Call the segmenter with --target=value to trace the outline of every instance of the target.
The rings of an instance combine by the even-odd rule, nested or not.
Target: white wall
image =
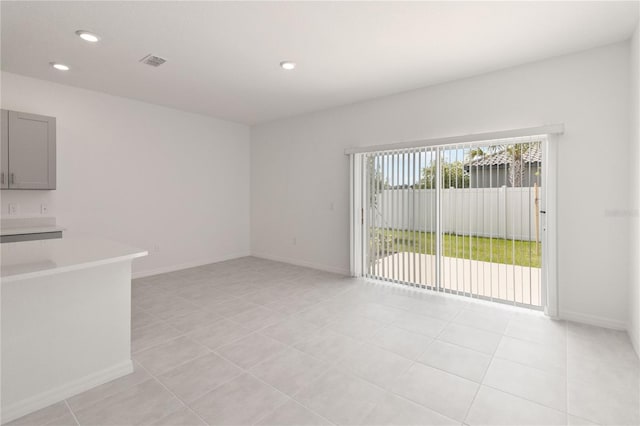
[[[1,108],[57,117],[57,191],[2,191],[2,216],[7,217],[8,203],[19,203],[20,216],[39,215],[42,202],[49,204],[50,214],[57,217],[58,223],[68,229],[69,233],[90,233],[151,250],[150,256],[134,261],[134,273],[143,274],[249,254],[249,174],[250,132],[247,126],[127,99],[2,72]]]
[[[631,232],[629,233],[631,242],[630,261],[631,274],[630,279],[629,310],[629,333],[637,353],[640,355],[640,81],[640,23],[636,29],[630,45],[631,58],[630,63],[630,133],[631,151],[630,160],[631,180],[631,192],[630,196],[631,202]]]
[[[252,127],[251,172],[252,254],[347,273],[349,264],[348,162],[344,148],[535,126],[552,123],[566,123],[566,134],[559,139],[558,214],[560,313],[566,317],[622,328],[626,326],[627,317],[629,222],[617,213],[629,206],[629,43],[622,43],[605,47],[362,103]]]

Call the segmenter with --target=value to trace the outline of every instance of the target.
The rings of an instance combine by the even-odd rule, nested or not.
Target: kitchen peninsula
[[[131,300],[131,268],[133,259],[148,255],[146,251],[103,239],[88,237],[67,237],[60,239],[6,243],[1,245],[1,312],[2,422],[6,422],[101,384],[132,372],[130,344]]]

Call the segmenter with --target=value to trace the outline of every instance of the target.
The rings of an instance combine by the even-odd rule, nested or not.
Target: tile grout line
[[[210,354],[213,354],[239,368],[241,373],[218,385],[195,398],[194,402],[198,400],[222,386],[231,382],[239,377],[243,374],[247,374],[266,385],[274,389],[288,398],[294,400],[292,397],[272,386],[253,374],[247,369],[237,364],[215,350],[225,346],[231,345],[254,334],[258,334],[278,342],[290,348],[301,352],[309,356],[306,352],[301,351],[297,348],[286,343],[280,341],[269,336],[265,336],[259,332],[268,327],[278,323],[277,321],[273,324],[269,324],[259,329],[251,331],[250,333],[219,346],[213,349],[197,341],[196,342],[208,350]],[[160,379],[139,363],[142,368],[154,379],[158,382],[175,397],[182,403],[197,415],[200,419],[204,421],[196,411],[192,408],[190,404],[183,400],[167,388]],[[165,371],[162,374],[169,372],[197,359],[207,356],[203,355],[191,360],[184,362]],[[278,356],[282,353],[280,352],[266,358],[256,365],[267,361]],[[271,412],[257,420],[258,422],[270,414],[274,412],[287,401],[279,405]],[[303,406],[311,412],[328,421],[329,420],[325,418],[309,408],[305,406]],[[177,339],[171,339],[160,344],[162,344],[170,342]],[[332,366],[328,364],[327,372]],[[326,371],[325,371],[318,376],[321,377]],[[319,328],[323,330],[326,326]],[[294,401],[300,405],[299,401]],[[321,360],[310,355],[315,359]],[[222,319],[228,319],[226,316]],[[186,334],[178,337],[186,336]],[[329,421],[330,424],[334,423]],[[237,324],[241,326],[238,322]]]
[[[220,354],[213,349],[192,338],[189,334],[193,332],[194,330],[184,332],[180,330],[168,323],[168,320],[188,315],[188,313],[183,315],[178,315],[164,319],[160,318],[153,314],[136,304],[136,307],[157,320],[158,321],[176,330],[182,334],[179,335],[144,349],[137,351],[138,353],[155,348],[159,346],[176,340],[182,337],[186,337],[194,341],[205,348],[211,353],[224,359],[234,365],[237,365]],[[142,369],[147,372],[147,374],[157,382],[164,388],[172,395],[178,399],[184,406],[188,407],[190,411],[194,412],[200,419],[204,421],[191,407],[186,401],[184,401],[166,387],[159,379],[140,363],[139,363]],[[266,325],[258,330],[254,330],[245,336],[243,336],[228,342],[224,345],[218,346],[220,347],[233,344],[269,326],[277,323]],[[233,377],[233,378],[206,392],[202,395],[197,398],[198,400],[208,393],[213,391],[219,387],[233,380],[241,375],[242,373]],[[162,373],[163,374],[190,362],[202,357],[207,356],[202,354],[202,356],[191,359],[169,369]],[[236,322],[230,318],[235,315],[227,316],[221,315],[220,320],[225,319],[237,324],[238,326],[242,326],[242,324]],[[229,302],[233,300],[244,300],[245,294],[220,303],[221,304]],[[189,300],[185,299],[197,309],[204,311],[210,311],[207,309],[189,302]],[[259,379],[252,374],[247,370],[242,367],[238,366],[243,372],[249,374],[259,380]],[[262,307],[270,310],[274,312],[278,312],[271,309],[267,308],[260,304],[256,304],[252,302],[249,302],[256,305],[255,308]],[[284,343],[279,341],[268,336],[265,336],[280,343]],[[284,315],[286,316],[282,319],[290,317],[292,315]],[[106,397],[94,402],[97,403],[101,400],[105,399]],[[256,290],[256,292],[264,290],[262,289]],[[144,328],[149,326],[139,327],[140,328]],[[277,357],[277,354],[272,355]],[[167,291],[163,289],[165,292]],[[254,292],[250,292],[249,294]]]
[[[493,361],[495,358],[495,354],[499,347],[500,341],[492,353],[491,358],[489,364],[483,374],[478,387],[471,401],[463,419],[463,423],[467,423],[468,417],[470,413],[474,403],[481,389],[484,385],[484,381]],[[504,337],[504,332],[500,340],[501,342]],[[512,317],[509,321],[509,324],[512,320]],[[506,327],[505,330],[506,332]]]
[[[329,420],[295,398],[296,395],[319,380],[339,363],[340,359],[333,362],[328,362],[304,351],[294,346],[270,337],[266,336],[283,344],[289,348],[309,356],[321,362],[326,365],[325,369],[313,379],[301,387],[291,395],[285,393],[276,388],[272,385],[253,374],[250,370],[243,367],[235,363],[221,354],[214,352],[217,355],[243,370],[243,372],[249,375],[264,384],[274,389],[299,405],[314,414],[331,424],[336,424]],[[329,324],[322,325],[312,324],[320,327],[315,332],[327,329],[332,332],[349,338],[357,342],[361,345],[366,343],[332,330],[328,329]],[[281,354],[281,351],[267,358],[250,367],[253,368],[274,358]],[[254,425],[267,417],[287,402],[285,402],[263,416],[254,423]],[[266,328],[276,324],[270,324],[258,330],[255,330],[254,333],[258,333]],[[307,308],[296,313],[303,312],[314,307],[314,306]],[[315,303],[317,304],[326,302],[326,300]],[[299,343],[305,340],[301,340]],[[295,315],[293,314],[288,317]]]
[[[161,386],[171,395],[179,401],[183,406],[182,408],[186,407],[198,417],[205,425],[209,425],[196,411],[191,408],[191,406],[173,392],[161,381],[141,364],[140,363],[140,367],[151,377],[151,380],[153,380]],[[174,414],[180,410],[180,408],[165,416],[155,419],[156,422],[165,418],[173,414]]]
[[[64,401],[64,402],[67,408],[68,409],[77,425],[80,426],[80,423],[75,413],[71,408],[66,398]]]
[[[318,306],[319,304],[326,303],[334,299],[339,299],[337,298],[341,295],[356,291],[352,288],[349,288],[326,299],[321,300],[313,303],[314,304],[304,309],[297,311],[293,314],[291,314],[284,317],[287,318],[291,316],[314,308]],[[453,318],[455,318],[461,314],[461,313],[467,309],[467,307],[465,307],[460,310],[452,319],[448,321],[446,326],[440,331],[436,337],[432,338],[432,340],[427,347],[427,348],[436,340],[438,340],[438,335],[439,337],[442,333],[442,332],[447,326],[453,322]],[[366,343],[367,341],[359,338],[355,339],[351,336],[345,335],[346,336],[357,341],[360,341],[361,345],[364,341]],[[244,296],[236,296],[235,298],[229,300],[242,300],[243,298],[246,294]],[[255,330],[250,334],[256,333],[262,330],[268,326],[266,326],[261,329],[257,330]],[[495,354],[496,350],[494,350],[494,354],[490,357],[492,362],[495,357],[496,359]],[[175,338],[183,337],[181,336],[186,336],[190,338],[186,333],[185,333]],[[408,309],[403,309],[404,312],[413,312],[412,310]],[[333,365],[332,363],[330,368],[332,368],[340,361],[338,360]],[[240,338],[231,342],[227,343],[227,344],[231,344],[236,341],[242,339]],[[285,343],[285,344],[289,347],[293,347],[294,349],[299,350],[299,349]],[[409,368],[417,363],[417,361],[413,361],[410,367]],[[503,331],[500,336],[504,337],[506,336]],[[201,306],[195,306],[199,309],[204,310]],[[424,353],[428,349],[425,349],[420,355],[420,356],[424,354]],[[269,309],[269,308],[263,305],[258,304],[258,305],[266,308]],[[161,319],[158,319],[158,321],[161,321],[166,323],[166,321]],[[215,353],[215,352],[207,347],[207,349],[211,352]],[[243,371],[247,371],[253,378],[254,376],[246,370],[242,369]],[[484,376],[486,376],[486,370],[483,376],[483,382],[484,380]],[[169,341],[175,340],[176,339],[171,339],[166,342],[162,343],[166,343]],[[157,379],[154,375],[150,374],[152,377]],[[515,395],[513,395],[519,398],[526,399]],[[454,343],[450,343],[457,346],[460,346]],[[368,382],[369,383],[367,379],[361,378],[364,380]],[[337,332],[339,334],[344,335],[343,333]],[[283,343],[285,342],[282,342],[277,339],[274,339],[280,341],[278,342]],[[266,359],[261,362],[266,362],[267,359]],[[254,292],[250,292],[249,291],[248,295]],[[222,318],[228,319],[228,317],[224,317]],[[149,313],[149,315],[153,316],[154,315]],[[375,386],[378,386],[373,383],[371,383]],[[226,302],[220,302],[221,304]],[[220,355],[216,353],[216,355],[220,356]],[[482,383],[480,383],[480,386],[482,386]],[[143,349],[146,350],[151,348],[146,348],[148,349]],[[320,375],[325,374],[324,372]],[[432,409],[431,409],[429,410],[436,411]],[[480,329],[481,330],[485,331],[486,330]],[[380,348],[384,350],[386,349],[382,348]],[[448,372],[447,372],[449,374],[453,374]],[[403,399],[407,399],[402,397],[401,397]],[[256,291],[260,291],[262,290],[258,290]],[[404,296],[402,297],[406,297],[408,296]],[[565,326],[566,328],[566,324],[565,322]],[[568,359],[566,362],[568,363]],[[392,353],[394,352],[389,351]],[[499,357],[496,358],[500,359]],[[422,404],[418,404],[421,405],[422,407]],[[146,368],[145,371],[147,371]],[[295,402],[298,403],[298,401]],[[269,337],[271,336],[266,336]],[[468,349],[470,348],[465,348]],[[472,350],[474,349],[469,349]],[[274,355],[275,356],[278,354]],[[476,394],[477,396],[477,391]],[[475,395],[474,398],[475,400]],[[410,401],[412,400],[407,400]],[[430,407],[425,407],[428,408]]]
[[[503,390],[491,385],[485,384],[480,385],[509,395],[528,402],[553,411],[563,414],[568,414],[566,411],[557,409],[557,408],[529,399],[529,398],[514,394],[508,391]]]
[[[565,414],[566,418],[568,414],[566,408],[564,411],[530,399],[529,398],[514,394],[512,392],[506,391],[484,383],[485,378],[489,368],[488,367],[483,376],[481,386],[485,386],[516,397],[530,402],[543,407]],[[543,369],[531,366],[497,356],[495,354],[498,348],[496,350],[492,356],[491,364],[494,359],[510,361],[519,364],[519,365],[551,374],[547,371]],[[503,338],[506,337],[511,338],[511,337],[503,334]],[[567,374],[565,374],[565,379],[566,381]]]
[[[168,318],[168,320],[164,320],[156,317],[158,322],[167,326],[181,334],[177,335],[147,347],[145,347],[136,351],[132,351],[132,355],[156,348],[161,345],[174,341],[182,337],[186,337],[206,347],[205,345],[191,337],[190,334],[198,330],[197,329],[185,331],[179,329],[171,325],[168,321],[169,320],[185,316],[190,314],[184,314]],[[242,327],[251,332],[246,335],[252,334],[255,330],[251,331],[238,322],[230,318],[232,317],[220,315],[220,317],[207,326],[199,327],[202,329],[209,327],[223,320],[229,321],[240,327]],[[143,327],[135,328],[140,329],[148,328],[156,324],[150,324]],[[244,336],[224,344],[230,344],[245,337]],[[196,308],[201,311],[210,312],[200,308]],[[276,323],[264,326],[263,328],[265,328]],[[287,319],[289,316],[285,316]]]
[[[421,403],[410,399],[393,391],[392,387],[385,388],[376,383],[373,382],[368,379],[350,371],[344,373],[366,382],[371,385],[380,389],[384,392],[387,392],[402,400],[418,405],[446,418],[456,421],[458,421],[434,409],[435,408],[428,407]],[[428,349],[431,345],[444,330],[462,310],[461,310],[449,320],[445,321],[446,325],[442,329],[435,337],[425,336],[431,338],[431,342],[427,346],[414,360],[409,359],[397,354],[398,356],[411,361],[411,364],[400,374],[394,379],[394,381],[408,372],[418,361],[417,361]],[[375,410],[374,406],[363,418],[365,418]],[[436,367],[430,367],[448,374],[452,374]],[[332,366],[332,367],[340,361],[338,359]],[[306,388],[311,385],[311,383],[304,387]],[[411,312],[408,309],[407,312]],[[368,343],[365,340],[364,343]],[[387,349],[381,348],[381,349],[385,350]],[[392,353],[394,352],[388,351],[388,352]]]
[[[428,350],[431,346],[438,338],[450,324],[452,324],[454,319],[460,315],[464,308],[462,308],[446,322],[445,326],[434,336],[429,344],[416,358],[415,360],[412,360],[412,364],[401,374],[394,379],[394,381],[406,374],[418,363],[423,364],[418,361]],[[457,422],[457,420],[452,418],[445,414],[433,408],[428,407],[421,403],[410,399],[393,391],[391,387],[388,391],[394,395],[402,399],[413,403],[426,408],[445,417]],[[436,367],[428,366],[448,374],[453,374],[446,371]]]
[[[428,345],[415,360],[411,360],[412,362],[410,366],[402,373],[397,377],[400,377],[408,371],[417,363],[423,364],[421,362],[417,361],[423,354],[427,352],[429,347],[436,340],[441,341],[438,338],[450,324],[465,325],[456,323],[453,321],[465,311],[467,307],[458,309],[460,310],[448,320],[445,321],[446,324],[435,337],[425,336],[430,338],[433,340]],[[416,401],[414,401],[394,392],[390,388],[386,389],[376,383],[372,382],[366,378],[359,376],[357,373],[349,372],[347,374],[354,376],[368,383],[394,395],[395,396],[401,399],[418,405],[445,417],[450,418],[450,417],[430,407],[428,407]],[[478,388],[476,391],[476,396],[482,384],[469,379],[441,369],[433,366],[428,366],[430,367],[443,372],[477,384]],[[486,355],[486,353],[480,352],[451,342],[452,345]],[[504,337],[504,333],[497,333],[473,327],[470,327],[476,330],[498,334],[502,337]],[[408,308],[405,312],[417,314],[409,309]],[[483,375],[483,380],[488,370],[488,366]],[[429,318],[441,320],[443,319],[429,316]],[[473,400],[472,401],[467,411],[468,412],[470,410]],[[393,322],[391,322],[385,326],[393,325]],[[353,339],[353,337],[342,334],[345,336]],[[395,354],[401,357],[407,359],[399,354]],[[520,398],[519,396],[511,394],[513,396]],[[494,355],[497,348],[493,350]],[[491,360],[493,359],[493,355],[491,355]],[[413,334],[419,334],[418,332]],[[368,343],[365,340],[364,343]],[[387,349],[381,348],[381,349],[385,350]],[[388,351],[388,352],[392,353],[394,352]],[[445,341],[444,341],[446,343],[450,343]],[[475,401],[475,394],[474,399]]]
[[[483,381],[494,358],[503,359],[499,357],[495,357],[498,347],[497,345],[490,357],[491,357],[489,365],[483,374],[483,378],[480,382],[476,382],[467,378],[458,375],[434,366],[426,365],[429,367],[460,378],[476,383],[478,387],[465,416],[463,423],[464,423],[479,391],[482,386],[486,386],[512,396],[549,409],[566,414],[566,411],[557,410],[557,408],[551,407],[545,405],[513,393],[484,384]],[[439,334],[432,338],[432,341],[416,360],[412,363],[406,371],[398,376],[399,377],[406,373],[412,367],[417,363],[424,365],[418,359],[428,351],[428,347],[435,341],[448,342],[440,340],[438,338],[449,324],[459,324],[454,322],[455,318],[464,311],[464,307],[454,316],[440,332]],[[451,418],[444,414],[430,407],[428,407],[416,401],[414,401],[396,393],[389,389],[385,389],[363,377],[357,375],[355,376],[369,383],[389,392],[405,400],[419,405],[446,417]],[[486,353],[477,351],[454,343],[449,343],[455,346],[482,354],[487,355]],[[511,337],[501,333],[494,333],[495,334],[500,334],[501,338],[505,337]],[[476,330],[485,331],[485,330],[472,327]]]
[[[166,325],[178,331],[183,334],[178,335],[136,352],[137,353],[156,348],[161,345],[169,343],[174,341],[182,337],[190,338],[187,334],[191,332],[184,332],[168,324],[166,320],[161,319],[150,313],[145,311],[149,315],[157,319],[161,323]],[[192,411],[191,407],[186,402],[179,398],[164,385],[159,379],[140,363],[137,362],[144,371],[153,379],[166,389],[184,405],[188,407]],[[115,395],[117,392],[107,395],[102,397],[83,408],[82,409],[95,405],[111,396]],[[207,349],[210,353],[214,353],[216,356],[221,356],[205,345],[195,340],[195,342]],[[76,417],[75,413],[71,408],[66,399],[65,398],[65,403],[71,412],[74,418],[80,424]],[[180,364],[180,366],[190,362],[207,355],[202,355]],[[140,383],[130,385],[125,389],[127,389],[147,381],[151,379],[147,379],[140,382]],[[231,344],[247,336],[243,336],[226,344]],[[169,369],[162,373],[163,374],[172,370],[179,366],[176,366]],[[150,325],[138,328],[145,328],[150,326],[154,324],[150,324]],[[229,319],[226,317],[221,317],[221,319]],[[145,310],[143,309],[138,306],[138,309]],[[252,332],[247,335],[254,334]],[[230,320],[230,321],[235,323],[235,321]],[[134,354],[132,353],[132,359]],[[240,375],[233,377],[235,378]]]
[[[279,404],[272,410],[252,423],[253,426],[276,411],[289,400],[293,400],[301,406],[332,424],[334,423],[325,418],[308,407],[301,404],[291,396],[280,390],[267,382],[256,376],[248,369],[241,366],[219,353],[212,351],[212,353],[224,360],[238,367],[242,372],[236,376],[229,380],[224,382],[195,399],[194,402],[200,399],[224,385],[227,384],[236,379],[244,374],[248,375],[281,394],[286,397],[285,401],[281,404]],[[281,351],[252,366],[252,368],[281,354],[283,352]],[[323,376],[331,367],[330,365],[325,372],[318,375],[318,378]],[[289,348],[297,349],[285,344]],[[256,333],[260,330],[257,330],[253,333]]]

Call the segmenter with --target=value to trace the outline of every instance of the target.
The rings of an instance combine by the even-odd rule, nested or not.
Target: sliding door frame
[[[558,298],[557,261],[557,162],[558,134],[548,134],[543,151],[543,180],[545,195],[542,199],[541,207],[543,222],[542,242],[543,246],[542,259],[543,268],[542,287],[542,299],[544,303],[543,308],[546,315],[552,318],[559,318]]]
[[[363,216],[364,202],[361,188],[363,187],[363,175],[364,171],[362,166],[364,155],[360,154],[354,154],[350,156],[350,238],[350,269],[352,277],[359,277],[365,274],[363,266],[364,260],[363,252],[364,244],[364,229]]]
[[[368,225],[368,218],[364,214],[370,183],[363,192],[364,184],[368,183],[366,159],[365,153],[423,147],[432,147],[436,153],[436,224],[436,239],[435,286],[425,285],[426,288],[440,289],[442,281],[442,236],[441,175],[442,149],[447,145],[474,142],[489,142],[494,140],[541,136],[546,138],[542,145],[543,183],[545,192],[540,205],[542,224],[541,240],[542,244],[542,276],[541,301],[543,310],[547,316],[555,318],[559,316],[558,302],[557,261],[557,156],[558,135],[564,134],[564,124],[551,125],[479,134],[452,137],[346,149],[344,153],[350,156],[350,266],[351,276],[360,277],[369,274],[368,265],[369,257],[364,254],[367,237],[364,231]]]

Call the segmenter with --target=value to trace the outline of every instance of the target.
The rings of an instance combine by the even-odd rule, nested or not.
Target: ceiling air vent
[[[141,62],[148,65],[155,67],[157,67],[165,63],[167,61],[164,58],[150,54],[142,58],[140,61]]]

